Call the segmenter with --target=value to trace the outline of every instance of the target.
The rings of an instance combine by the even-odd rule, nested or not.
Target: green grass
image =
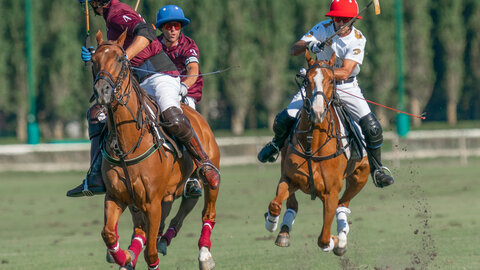
[[[469,166],[461,167],[456,160],[439,160],[402,162],[402,168],[393,168],[397,181],[394,186],[383,189],[375,188],[370,180],[365,188],[351,204],[350,227],[348,252],[342,259],[331,253],[324,253],[316,245],[322,222],[321,200],[311,201],[308,195],[297,193],[300,207],[291,236],[291,247],[280,248],[273,245],[277,233],[271,234],[264,229],[263,214],[274,195],[279,174],[279,165],[268,166],[260,165],[222,168],[222,184],[217,206],[217,222],[212,235],[212,253],[216,262],[216,269],[405,269],[480,269],[480,237],[478,231],[480,224],[480,207],[478,177],[479,160],[469,160]],[[105,262],[105,247],[100,235],[103,222],[103,198],[99,196],[90,198],[65,198],[65,191],[78,184],[83,176],[83,172],[66,172],[62,173],[0,173],[0,270],[40,269],[119,269]],[[160,269],[197,269],[197,242],[201,227],[200,204],[188,218],[181,231],[168,250],[168,255],[160,258]],[[122,216],[119,227],[120,241],[123,248],[127,248],[131,232],[130,214],[126,213]],[[145,261],[140,257],[137,269],[146,269]]]

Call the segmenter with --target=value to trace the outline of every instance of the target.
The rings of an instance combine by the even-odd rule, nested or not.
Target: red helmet
[[[357,3],[356,0],[332,0],[332,1],[329,12],[324,16],[331,17],[342,17],[353,18],[357,16],[359,12],[359,8]],[[363,17],[359,16],[357,17],[360,19]]]

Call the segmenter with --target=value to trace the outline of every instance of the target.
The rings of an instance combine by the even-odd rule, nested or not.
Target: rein
[[[344,153],[345,148],[341,146],[340,142],[342,138],[338,127],[335,123],[333,107],[331,106],[336,97],[333,93],[330,99],[327,98],[324,92],[318,92],[312,93],[312,97],[310,98],[306,96],[306,88],[309,83],[306,76],[297,75],[296,82],[300,90],[304,102],[303,109],[307,114],[310,124],[309,130],[299,131],[295,129],[294,136],[300,133],[306,133],[306,138],[307,142],[305,147],[300,143],[298,144],[302,150],[296,150],[291,139],[289,143],[293,153],[306,160],[308,168],[308,175],[310,186],[311,200],[315,200],[316,196],[315,191],[313,175],[312,162],[320,162],[334,158]],[[323,96],[324,100],[327,102],[325,110],[322,114],[322,118],[329,121],[327,129],[323,132],[327,133],[327,139],[314,151],[312,151],[311,146],[313,139],[313,132],[315,125],[313,121],[312,101],[319,94]],[[336,148],[336,152],[323,156],[318,156],[316,155],[326,144],[333,139],[337,139]],[[307,70],[306,75],[312,68],[325,68],[330,69],[333,74],[334,69],[329,65],[316,63]],[[336,91],[335,79],[333,82],[333,91]],[[298,82],[301,77],[302,81]],[[305,89],[305,95],[303,92]],[[297,138],[299,142],[301,141]]]

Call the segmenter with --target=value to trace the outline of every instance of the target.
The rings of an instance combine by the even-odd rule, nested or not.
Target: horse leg
[[[134,226],[134,231],[132,237],[131,243],[127,250],[131,257],[131,262],[127,266],[127,268],[120,268],[119,270],[127,269],[125,270],[135,269],[138,257],[140,253],[145,245],[146,241],[146,237],[145,228],[146,226],[145,217],[143,213],[137,209],[130,206],[129,205],[129,209],[131,213]]]
[[[281,212],[282,204],[288,197],[296,191],[288,184],[288,183],[285,179],[281,179],[278,184],[275,198],[269,203],[268,211],[265,215],[266,220],[265,227],[268,231],[273,232],[275,231],[278,225],[279,216]]]
[[[118,221],[125,208],[125,205],[120,205],[116,202],[110,198],[109,199],[108,194],[105,199],[105,214],[104,227],[101,234],[104,241],[107,247],[109,253],[113,258],[114,262],[121,266],[125,266],[129,262],[132,260],[131,256],[128,252],[121,249],[118,241],[119,235],[118,237],[117,229]]]
[[[170,245],[171,241],[178,233],[183,225],[183,222],[186,217],[191,211],[195,206],[198,201],[198,198],[188,198],[182,197],[181,204],[175,217],[171,221],[169,227],[166,232],[161,238],[157,244],[157,249],[164,255],[166,255],[166,248]],[[162,222],[164,222],[163,217],[162,213]],[[163,209],[162,212],[163,214]]]
[[[335,254],[339,256],[343,256],[347,249],[347,236],[349,232],[349,227],[347,217],[351,212],[348,207],[351,199],[357,195],[365,185],[368,180],[369,172],[368,166],[364,165],[356,169],[353,174],[347,176],[346,181],[346,187],[344,192],[339,202],[339,204],[336,210],[337,227],[338,239],[338,243],[333,250]]]
[[[211,233],[215,224],[216,211],[215,208],[216,201],[218,196],[219,188],[213,190],[209,186],[204,189],[205,194],[204,203],[204,208],[202,212],[202,221],[203,221],[201,233],[200,238],[198,242],[199,252],[198,258],[199,264],[199,269],[204,270],[209,270],[215,268],[215,263],[212,256],[210,252],[211,246]]]
[[[147,229],[146,240],[146,250],[144,254],[145,259],[150,270],[154,270],[158,269],[159,259],[158,257],[156,245],[159,227],[160,225],[162,210],[161,197],[157,200],[152,200],[150,204],[145,213]]]
[[[169,243],[164,239],[163,238],[163,233],[165,226],[165,221],[171,210],[173,203],[173,196],[167,196],[169,197],[163,199],[162,202],[162,212],[160,226],[157,237],[157,251],[161,253],[165,256],[167,252],[167,247]],[[166,234],[169,233],[167,230]]]
[[[324,194],[321,198],[323,202],[323,224],[322,231],[318,239],[317,244],[323,251],[327,252],[332,251],[335,246],[338,242],[337,236],[331,236],[331,227],[336,211],[335,211],[338,204],[338,193],[335,189],[329,192],[331,193]]]
[[[350,202],[364,187],[368,180],[369,172],[369,167],[365,157],[362,165],[355,169],[353,173],[347,176],[346,181],[346,187],[344,192],[342,196],[339,201],[338,205],[339,207],[343,206],[348,208]]]
[[[280,232],[277,237],[275,243],[276,245],[282,247],[286,247],[290,246],[289,234],[292,229],[293,224],[297,213],[298,211],[298,201],[296,200],[295,193],[292,193],[287,200],[286,207],[287,205],[287,210],[284,214],[281,226],[279,227],[281,228]]]

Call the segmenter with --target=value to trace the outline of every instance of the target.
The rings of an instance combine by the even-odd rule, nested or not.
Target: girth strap
[[[155,144],[153,144],[147,151],[140,155],[134,158],[125,160],[124,159],[125,165],[129,166],[137,164],[141,162],[147,158],[151,155],[157,150],[160,148]],[[109,154],[108,153],[105,148],[105,143],[101,143],[101,152],[106,161],[114,165],[118,166],[122,165],[122,160],[113,157]]]

